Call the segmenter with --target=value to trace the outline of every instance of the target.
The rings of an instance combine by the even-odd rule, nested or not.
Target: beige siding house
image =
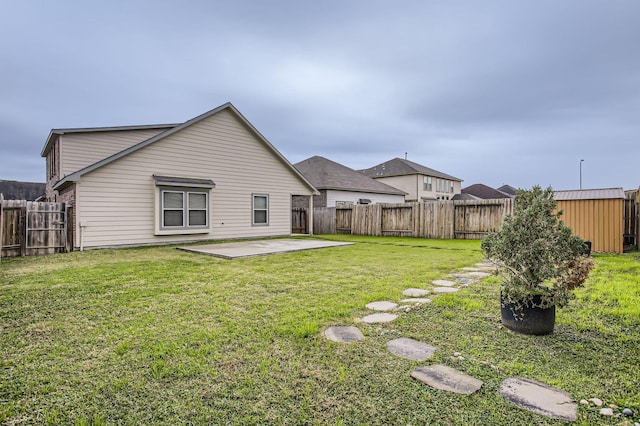
[[[59,169],[61,177],[48,169],[48,198],[71,203],[74,209],[74,248],[89,248],[171,243],[216,239],[281,236],[291,234],[291,213],[292,195],[316,195],[315,189],[231,104],[227,103],[180,125],[146,126],[122,128],[53,130],[42,153],[48,160],[46,166]]]
[[[313,205],[317,207],[344,207],[357,204],[393,203],[405,203],[405,192],[368,177],[350,168],[320,156],[313,156],[294,165],[314,186],[321,194],[314,197]],[[295,207],[302,207],[309,203],[304,197],[294,197]]]
[[[416,202],[432,200],[451,200],[456,194],[460,194],[462,179],[457,178],[452,176],[407,160],[398,158],[394,159],[360,171],[366,176],[396,188],[407,193],[405,198],[407,202]]]

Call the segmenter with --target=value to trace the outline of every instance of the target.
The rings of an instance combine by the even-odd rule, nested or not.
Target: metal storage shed
[[[562,219],[564,223],[571,227],[574,233],[584,239],[592,242],[592,250],[596,252],[622,253],[624,248],[623,235],[623,209],[625,194],[623,188],[607,188],[605,189],[568,190],[554,192],[554,197],[557,202],[558,210],[563,211]]]

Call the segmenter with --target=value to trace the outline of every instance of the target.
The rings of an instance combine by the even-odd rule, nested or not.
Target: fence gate
[[[1,206],[0,223],[0,256],[6,257],[36,255],[56,253],[68,251],[67,224],[67,214],[64,203],[31,202],[20,200],[6,200],[0,202]]]
[[[292,233],[297,234],[307,234],[308,232],[307,223],[308,225],[307,214],[307,208],[292,208]]]

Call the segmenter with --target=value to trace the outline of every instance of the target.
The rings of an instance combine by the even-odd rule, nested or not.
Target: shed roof
[[[411,161],[399,158],[395,158],[393,159],[364,170],[360,170],[360,172],[369,177],[374,178],[409,175],[419,174],[452,180],[461,182],[463,180],[438,171]]]
[[[345,166],[320,156],[314,156],[293,165],[318,189],[324,189],[374,193],[382,194],[403,195],[407,193],[396,188],[373,179]]]
[[[557,201],[584,200],[611,199],[625,199],[625,194],[623,188],[605,188],[603,189],[594,189],[572,190],[566,190],[554,191],[554,199]]]

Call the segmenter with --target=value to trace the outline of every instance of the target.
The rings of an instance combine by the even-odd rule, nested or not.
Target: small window
[[[426,191],[432,191],[432,177],[430,176],[424,176],[423,181],[424,182],[423,189]]]
[[[253,213],[253,225],[268,225],[268,210],[269,204],[268,195],[260,194],[254,194],[253,197],[252,207]]]

